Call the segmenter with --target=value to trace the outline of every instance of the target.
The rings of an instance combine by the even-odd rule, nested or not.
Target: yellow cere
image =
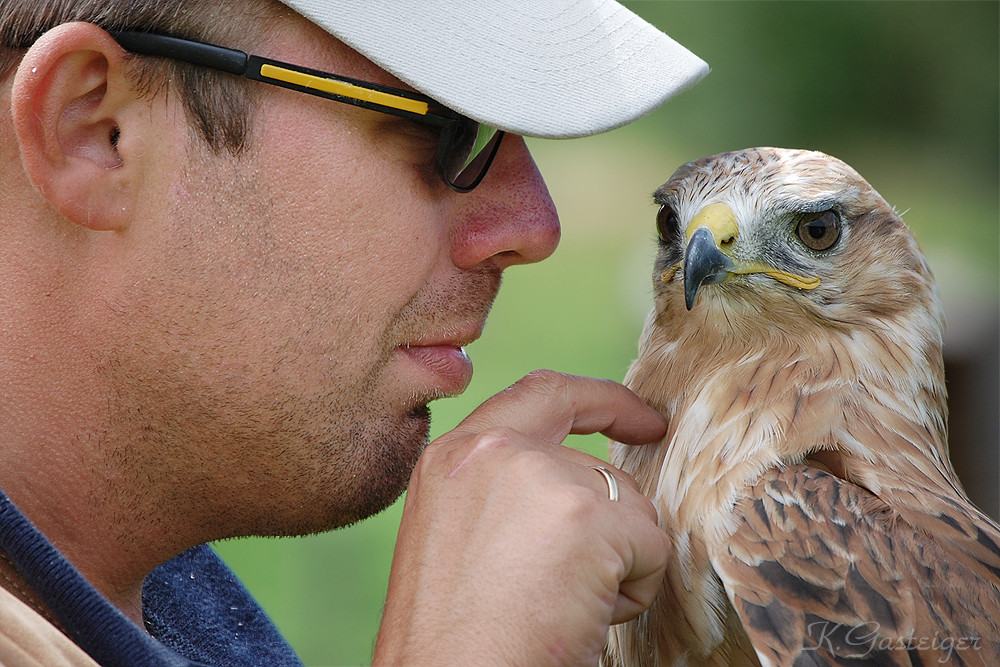
[[[307,74],[268,64],[261,66],[260,74],[265,77],[328,93],[365,101],[422,115],[427,115],[430,106],[425,102],[366,88],[348,83]]]
[[[691,221],[686,230],[686,237],[688,241],[699,227],[707,227],[713,235],[717,246],[724,250],[727,243],[738,235],[738,227],[735,215],[727,205],[722,203],[714,203],[701,210]]]

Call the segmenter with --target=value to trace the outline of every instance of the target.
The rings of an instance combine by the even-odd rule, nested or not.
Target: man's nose
[[[458,221],[452,231],[452,260],[458,268],[469,269],[488,261],[503,269],[511,265],[538,262],[552,254],[559,242],[560,226],[554,203],[522,137],[506,134],[492,166],[480,185],[470,193],[457,196],[456,201],[460,208],[456,213]]]

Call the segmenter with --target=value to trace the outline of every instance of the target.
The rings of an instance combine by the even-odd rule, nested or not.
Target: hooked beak
[[[684,273],[684,284],[685,302],[687,310],[691,310],[701,285],[722,282],[730,276],[734,265],[732,259],[721,251],[716,243],[711,231],[704,226],[695,230],[689,241],[685,256]]]

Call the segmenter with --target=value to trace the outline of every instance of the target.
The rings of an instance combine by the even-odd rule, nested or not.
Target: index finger
[[[644,444],[658,441],[665,435],[666,425],[664,418],[623,385],[612,381],[564,374],[541,369],[529,374],[507,389],[486,401],[457,426],[451,433],[460,434],[474,434],[493,427],[505,427],[559,444],[570,434],[589,434],[599,432],[617,441],[629,444]]]

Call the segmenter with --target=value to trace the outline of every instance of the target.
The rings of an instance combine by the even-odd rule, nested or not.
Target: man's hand
[[[627,474],[613,469],[620,491],[619,502],[610,501],[607,482],[592,465],[609,465],[561,444],[567,435],[600,432],[623,443],[642,444],[658,441],[665,434],[664,420],[623,386],[612,382],[537,371],[486,402],[453,430],[429,444],[411,478],[395,552],[387,600],[375,653],[375,664],[494,665],[597,664],[609,625],[630,619],[651,603],[660,586],[670,542],[657,526],[655,510]]]

